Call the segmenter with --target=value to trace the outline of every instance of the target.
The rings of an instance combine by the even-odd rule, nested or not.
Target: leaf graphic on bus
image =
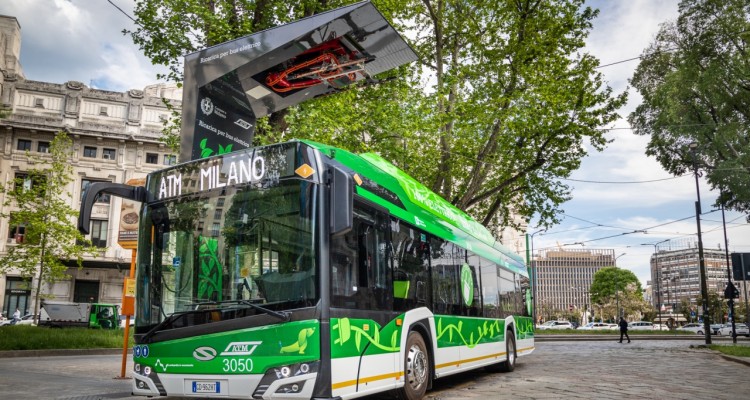
[[[204,280],[200,281],[198,288],[198,298],[206,298],[205,293],[207,284]]]
[[[342,318],[338,319],[338,323],[333,326],[333,330],[339,332],[339,338],[334,341],[334,344],[342,345],[349,340],[351,333],[350,322],[348,318]]]
[[[396,347],[397,343],[398,335],[397,337],[398,331],[394,331],[392,335],[391,342],[391,347]]]
[[[358,331],[357,330],[355,337],[355,346],[358,351],[360,350],[360,346],[362,333]]]

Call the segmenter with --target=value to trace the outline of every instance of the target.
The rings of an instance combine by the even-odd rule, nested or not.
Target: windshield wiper
[[[195,311],[190,310],[188,311],[176,312],[172,314],[166,318],[161,322],[155,326],[145,334],[141,339],[141,343],[150,343],[150,338],[157,332],[162,328],[168,324],[173,322],[179,317],[186,314],[194,312]]]
[[[228,300],[224,301],[216,302],[215,301],[196,303],[190,305],[198,307],[205,305],[212,305],[235,304],[239,304],[247,306],[256,310],[272,316],[277,318],[285,322],[290,321],[290,315],[285,312],[279,312],[272,310],[266,308],[253,303],[247,300]]]

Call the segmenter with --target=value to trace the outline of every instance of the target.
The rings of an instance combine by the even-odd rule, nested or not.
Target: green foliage
[[[42,283],[52,284],[67,277],[65,273],[68,267],[63,264],[63,260],[76,260],[80,268],[84,255],[93,251],[82,245],[86,240],[76,227],[74,222],[78,216],[78,212],[69,205],[70,195],[67,191],[69,183],[73,180],[72,165],[70,161],[72,153],[72,141],[64,132],[60,132],[50,144],[50,154],[27,153],[28,158],[35,167],[23,172],[26,176],[11,180],[6,187],[0,187],[0,193],[5,194],[4,209],[11,210],[7,213],[0,213],[0,217],[8,219],[10,226],[23,226],[25,230],[23,241],[19,244],[6,246],[6,254],[0,258],[0,273],[5,273],[10,270],[18,271],[27,281],[37,277],[36,294],[36,309],[34,314],[38,314]]]
[[[591,301],[597,304],[601,304],[605,303],[607,299],[614,297],[619,293],[621,295],[627,291],[632,290],[636,297],[642,298],[642,290],[640,282],[633,272],[615,267],[605,267],[596,272],[594,275],[590,290],[591,294]],[[629,289],[630,284],[634,286]]]
[[[376,151],[491,229],[515,223],[511,218],[515,214],[527,220],[537,214],[545,227],[557,222],[560,204],[570,199],[570,188],[559,181],[580,166],[581,159],[587,154],[586,145],[600,152],[608,143],[599,127],[617,119],[616,110],[625,103],[625,94],[615,96],[596,69],[599,61],[583,51],[585,39],[598,12],[583,6],[583,0],[517,1],[374,0],[375,5],[403,34],[418,54],[420,61],[376,77],[381,83],[350,88],[338,94],[317,99],[258,121],[254,144],[265,144],[297,137],[328,143],[357,152]],[[134,10],[140,26],[129,34],[153,62],[170,67],[169,80],[181,81],[182,55],[205,47],[356,1],[279,1],[223,0],[208,2],[200,0],[140,0]]]
[[[628,118],[636,134],[651,136],[646,153],[655,157],[667,171],[677,176],[693,170],[693,158],[688,148],[690,143],[697,143],[695,162],[705,174],[710,185],[722,193],[717,202],[739,211],[750,212],[750,137],[747,123],[750,118],[750,55],[748,51],[750,40],[750,4],[745,0],[682,0],[679,7],[680,14],[677,20],[663,25],[652,44],[644,52],[644,56],[632,79],[632,83],[644,100]]]
[[[727,322],[725,316],[728,314],[728,306],[723,297],[723,295],[714,290],[709,290],[708,293],[708,305],[707,303],[710,319],[710,324]],[[699,310],[702,308],[703,296],[699,294],[696,301]],[[697,313],[700,314],[702,310]]]
[[[24,325],[6,326],[0,327],[0,351],[11,350],[35,350],[58,349],[77,349],[122,348],[124,329],[109,330],[82,328],[70,328],[58,329]],[[130,330],[131,336],[128,343],[132,345],[133,341],[132,334],[133,330]]]

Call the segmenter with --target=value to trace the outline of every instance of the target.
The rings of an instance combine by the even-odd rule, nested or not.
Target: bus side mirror
[[[353,226],[353,179],[348,173],[341,169],[333,166],[330,171],[331,176],[330,183],[330,200],[329,204],[330,208],[331,223],[330,227],[332,235],[344,234],[350,231]]]

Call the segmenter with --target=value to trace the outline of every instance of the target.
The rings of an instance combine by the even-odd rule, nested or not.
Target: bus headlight
[[[320,361],[284,365],[268,369],[261,380],[258,386],[253,394],[253,398],[262,398],[265,393],[274,382],[281,379],[286,379],[313,373],[318,373]],[[275,393],[297,393],[301,392],[304,386],[304,378],[298,382],[293,381],[280,386]]]

